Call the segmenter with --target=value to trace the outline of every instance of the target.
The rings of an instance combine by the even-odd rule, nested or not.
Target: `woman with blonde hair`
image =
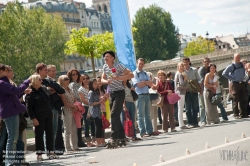
[[[43,154],[45,150],[44,145],[44,141],[43,137],[45,131],[46,135],[46,147],[49,158],[57,158],[53,151],[53,128],[50,126],[53,126],[52,121],[53,116],[52,111],[52,104],[49,96],[44,90],[42,86],[42,80],[40,76],[41,75],[33,75],[29,78],[31,78],[31,86],[32,91],[31,93],[26,95],[26,105],[30,118],[33,122],[33,124],[35,127],[35,142],[37,158],[37,161],[41,161],[43,160],[42,155]]]
[[[175,91],[181,98],[178,102],[178,120],[180,129],[190,129],[186,126],[185,125],[183,119],[183,112],[185,101],[185,97],[187,89],[186,86],[188,84],[187,80],[187,76],[184,71],[184,66],[183,62],[179,62],[177,65],[177,72],[176,72],[174,81],[175,85]]]
[[[171,83],[166,80],[166,74],[164,71],[160,70],[157,73],[157,75],[159,79],[156,84],[152,86],[153,89],[157,89],[158,93],[162,96],[164,96],[163,106],[161,107],[162,111],[162,119],[163,117],[162,130],[163,128],[164,132],[168,132],[168,119],[169,119],[171,130],[171,132],[176,132],[175,127],[174,117],[173,104],[169,104],[167,97],[167,96],[172,94],[174,91],[173,86],[172,88]]]
[[[61,95],[62,99],[64,103],[63,111],[64,129],[64,138],[65,148],[68,153],[71,151],[79,150],[77,143],[77,132],[76,123],[72,112],[78,110],[77,106],[73,105],[76,100],[75,96],[74,95],[73,90],[69,88],[69,77],[66,75],[61,75],[58,79],[58,84],[64,88],[65,92],[65,94]],[[71,148],[70,141],[70,139],[73,147],[74,148]],[[65,96],[65,100],[64,98]]]

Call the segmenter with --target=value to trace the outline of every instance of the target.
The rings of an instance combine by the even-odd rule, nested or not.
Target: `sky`
[[[163,8],[163,9],[171,14],[174,25],[179,28],[179,33],[185,35],[190,35],[195,32],[197,36],[200,35],[204,37],[208,30],[209,37],[222,36],[234,35],[234,37],[237,37],[248,32],[250,33],[250,0],[127,0],[129,8],[131,20],[133,20],[134,16],[138,10],[142,7],[147,7],[150,5],[155,4]],[[85,2],[87,7],[92,7],[92,0],[75,0],[81,2]],[[1,3],[5,3],[9,0],[0,0]],[[27,2],[27,0],[21,0],[19,1]]]

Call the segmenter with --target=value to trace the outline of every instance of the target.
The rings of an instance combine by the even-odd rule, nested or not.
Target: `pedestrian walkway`
[[[27,139],[27,150],[30,151],[35,151],[35,139],[33,138],[29,138],[31,139]],[[229,104],[228,104],[226,109],[225,107],[225,109],[227,113],[227,115],[229,115],[233,113],[232,110],[232,106],[233,105]],[[111,128],[107,128],[109,129],[105,129],[105,139],[110,138],[111,132]],[[183,113],[184,122],[186,125],[186,113]],[[158,130],[161,130],[162,126],[161,123],[160,125],[158,121],[158,127],[157,125]],[[221,113],[219,113],[219,114],[221,118]],[[178,123],[175,124],[178,125]],[[218,110],[220,111],[219,108]]]

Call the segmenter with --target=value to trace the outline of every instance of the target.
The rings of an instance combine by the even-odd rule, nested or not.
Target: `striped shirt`
[[[89,90],[81,86],[78,90],[78,93],[82,93],[84,96],[85,100],[88,100],[88,96]],[[83,103],[81,104],[87,106],[89,106]]]
[[[104,64],[103,68],[103,72],[106,76],[108,78],[112,76],[113,75],[122,76],[124,71],[126,68],[125,66],[119,63],[114,63],[113,67],[111,68],[106,64]],[[124,88],[123,81],[119,80],[112,80],[111,84],[109,85],[109,89],[111,92],[114,91],[123,90]],[[115,68],[116,70],[116,72],[114,73],[112,73],[112,68]]]

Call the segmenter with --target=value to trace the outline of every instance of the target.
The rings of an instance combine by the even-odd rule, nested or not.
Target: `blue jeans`
[[[202,122],[206,123],[206,116],[205,109],[204,96],[199,94],[199,102],[200,116],[200,122]]]
[[[153,130],[151,119],[150,112],[150,99],[149,95],[138,95],[138,100],[136,102],[138,110],[138,126],[140,131],[140,135],[142,136],[147,133],[148,135],[152,134]]]
[[[5,147],[6,141],[7,132],[6,127],[4,124],[2,127],[2,131],[0,137],[0,157],[2,157],[2,154],[4,149],[3,148]]]
[[[198,125],[197,117],[199,106],[198,97],[198,93],[193,93],[187,92],[185,97],[185,101],[186,111],[187,121],[189,125]]]
[[[6,148],[6,152],[5,165],[8,166],[14,163],[16,156],[16,146],[18,138],[19,128],[19,115],[16,115],[5,119],[4,120],[6,127],[8,135],[7,143]]]
[[[221,102],[218,106],[219,110],[220,108],[222,118],[224,119],[222,120],[228,120],[228,118],[224,107],[222,103]]]
[[[135,106],[134,102],[129,102],[125,101],[125,104],[129,114],[131,120],[132,120],[134,132],[134,136],[132,137],[136,137],[135,121],[135,115],[136,109],[135,111]],[[121,113],[121,122],[124,122],[126,120],[125,117],[125,113],[123,110]],[[122,123],[123,125],[125,124],[123,123]]]
[[[19,162],[14,165],[20,166],[21,166],[21,165],[24,161],[24,143],[22,139],[22,134],[20,134],[18,138],[17,144],[16,147],[17,152],[17,156],[16,160],[19,161]]]

